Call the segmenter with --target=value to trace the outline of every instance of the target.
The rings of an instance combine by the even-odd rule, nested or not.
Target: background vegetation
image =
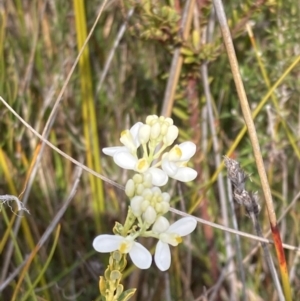
[[[108,1],[74,71],[72,67],[81,48],[99,13],[102,1],[68,1],[14,0],[0,3],[0,94],[19,115],[38,132],[42,133],[50,116],[49,141],[71,157],[97,172],[124,186],[130,173],[122,170],[101,153],[101,147],[119,145],[119,132],[151,114],[161,115],[163,107],[173,54],[180,46],[183,62],[172,108],[172,117],[180,130],[179,141],[190,139],[197,144],[197,152],[192,163],[199,174],[197,180],[187,185],[171,184],[165,189],[173,194],[172,207],[213,222],[233,227],[233,215],[228,201],[227,215],[220,201],[222,192],[216,182],[216,170],[221,172],[227,190],[226,172],[216,165],[216,156],[225,155],[234,144],[231,154],[251,177],[246,187],[262,196],[260,220],[265,233],[270,228],[248,134],[238,137],[244,122],[217,20],[210,1],[197,0],[193,10],[191,26],[184,38],[181,23],[185,1]],[[7,205],[1,206],[0,225],[0,300],[99,300],[98,278],[106,268],[108,255],[96,253],[92,247],[92,238],[101,233],[110,233],[115,221],[123,222],[128,203],[124,191],[83,170],[76,193],[65,210],[63,206],[68,201],[77,173],[77,167],[48,146],[40,153],[40,139],[30,131],[1,103],[0,108],[0,195],[18,195],[30,212],[17,215]],[[300,209],[296,197],[300,188],[300,126],[299,69],[300,9],[299,2],[294,0],[260,0],[256,1],[226,1],[225,8],[251,110],[258,108],[255,123],[278,217],[283,215],[279,225],[283,241],[294,246],[299,246],[299,227]],[[260,247],[255,249],[257,242],[249,238],[240,237],[241,253],[238,249],[235,235],[231,235],[230,247],[233,259],[228,257],[224,231],[200,224],[197,229],[179,248],[173,250],[171,269],[166,273],[160,272],[154,265],[147,271],[139,271],[129,264],[124,276],[124,286],[138,289],[132,300],[277,300],[277,294]],[[286,257],[294,300],[300,299],[300,284],[299,251],[286,250]],[[208,102],[205,96],[203,80],[200,69],[204,62],[208,62],[209,84],[214,120],[212,129],[208,116]],[[254,234],[251,222],[242,207],[236,206],[234,210],[239,230]],[[63,213],[58,225],[53,223],[58,212]],[[63,93],[56,112],[54,106],[63,88]],[[278,269],[274,248],[270,247],[276,269]],[[239,253],[244,258],[243,269],[238,262]],[[213,146],[213,137],[217,138],[217,153]],[[31,253],[30,262],[26,266],[22,265]],[[276,89],[265,97],[279,79]],[[294,67],[285,75],[285,71],[294,63]],[[48,235],[40,242],[48,228]],[[265,106],[258,106],[265,99]]]

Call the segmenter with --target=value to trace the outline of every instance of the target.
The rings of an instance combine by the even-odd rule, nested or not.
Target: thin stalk
[[[236,251],[238,264],[238,268],[241,280],[242,286],[242,291],[241,300],[245,301],[247,300],[246,289],[246,279],[245,270],[243,265],[242,254],[242,250],[241,246],[240,237],[237,235],[235,235],[236,241]],[[238,225],[236,216],[234,208],[234,204],[232,196],[232,189],[230,180],[227,177],[228,189],[228,198],[230,206],[230,213],[232,217],[232,222],[234,230],[238,230]]]
[[[221,163],[221,156],[219,151],[220,149],[215,128],[215,122],[213,114],[212,106],[212,102],[210,94],[208,76],[207,64],[206,62],[201,65],[201,75],[203,84],[204,92],[206,98],[208,113],[209,124],[212,137],[214,154],[215,164],[218,167]],[[228,232],[225,232],[225,244],[226,256],[228,264],[228,270],[227,270],[229,274],[228,278],[230,287],[230,300],[235,301],[237,296],[236,291],[236,278],[234,261],[232,259],[234,255],[232,246],[231,237]],[[223,223],[227,226],[229,226],[228,213],[227,206],[225,189],[222,174],[220,173],[217,178],[217,182],[218,186],[220,202],[221,206],[221,212]]]
[[[221,0],[213,0],[213,1],[223,37],[224,42],[227,52],[232,72],[239,98],[243,114],[248,130],[249,137],[253,148],[253,152],[261,182],[263,192],[267,208],[269,220],[275,245],[276,254],[278,259],[285,297],[287,301],[291,301],[292,299],[291,288],[289,282],[288,270],[279,230],[278,227],[271,192],[268,181],[257,135],[247,98],[239,69],[234,47],[233,44],[226,18],[223,5]]]
[[[179,78],[181,69],[182,68],[183,58],[181,54],[181,47],[177,47],[174,52],[169,75],[167,86],[165,92],[163,103],[161,111],[161,115],[167,117],[171,116],[174,100],[175,93]],[[195,0],[188,0],[186,3],[183,14],[181,28],[182,37],[184,41],[187,39],[191,25],[194,8]]]
[[[109,69],[116,50],[126,30],[129,19],[131,18],[134,12],[134,8],[131,8],[128,13],[125,21],[122,25],[119,30],[116,38],[111,49],[107,58],[104,66],[101,75],[99,82],[96,89],[96,93],[94,94],[98,95],[102,87],[103,83],[105,79]]]
[[[265,259],[269,268],[273,281],[279,295],[279,300],[283,301],[285,300],[278,277],[274,264],[274,263],[269,250],[267,244],[263,242],[261,242],[262,247]],[[257,235],[261,237],[263,237],[263,233],[260,225],[256,215],[252,214],[250,216],[255,230]]]

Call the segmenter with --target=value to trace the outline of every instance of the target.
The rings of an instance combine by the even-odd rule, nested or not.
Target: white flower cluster
[[[152,184],[156,186],[161,186],[165,185],[170,177],[183,182],[193,181],[197,175],[196,171],[186,166],[188,161],[196,153],[196,147],[194,143],[190,142],[185,142],[175,146],[168,152],[163,153],[166,148],[173,144],[178,135],[178,128],[174,126],[172,118],[159,117],[155,115],[147,116],[146,124],[139,122],[134,125],[130,130],[126,130],[121,133],[120,141],[125,146],[119,147],[112,147],[104,148],[103,152],[108,155],[113,157],[115,163],[119,166],[125,169],[133,170],[139,173],[149,172],[152,176]],[[141,145],[143,154],[139,159],[137,151]]]
[[[143,175],[137,174],[131,179],[127,183],[125,188],[125,192],[130,199],[131,199],[130,203],[131,209],[133,213],[136,218],[140,218],[150,226],[155,222],[158,216],[166,214],[169,210],[170,206],[169,203],[170,199],[170,195],[166,192],[162,193],[159,187],[152,186],[152,175],[147,173]]]
[[[198,172],[186,166],[189,160],[195,153],[197,147],[191,142],[186,142],[173,146],[168,152],[164,151],[173,144],[178,135],[178,128],[174,126],[171,118],[160,117],[153,115],[147,117],[145,124],[138,122],[130,129],[122,132],[120,140],[124,146],[104,148],[102,152],[113,157],[115,163],[125,169],[133,170],[138,173],[126,183],[125,192],[130,199],[130,210],[128,214],[132,214],[130,227],[125,236],[119,235],[99,235],[94,239],[93,246],[97,252],[111,252],[118,250],[124,254],[128,253],[135,265],[142,269],[150,268],[152,257],[149,251],[139,243],[134,240],[139,237],[153,237],[158,239],[154,258],[156,264],[160,270],[165,271],[171,266],[171,255],[169,245],[176,246],[182,241],[182,237],[191,233],[196,227],[197,221],[191,217],[183,218],[171,225],[164,216],[169,210],[170,195],[159,188],[167,183],[169,177],[186,183],[196,178]],[[142,147],[142,157],[138,156],[138,147]],[[137,225],[131,226],[137,221]]]

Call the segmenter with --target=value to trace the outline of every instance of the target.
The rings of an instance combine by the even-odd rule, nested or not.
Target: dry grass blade
[[[183,60],[181,53],[181,47],[177,47],[174,52],[170,69],[170,73],[167,84],[163,101],[161,112],[161,116],[171,116],[174,100],[175,93],[179,78],[182,66]],[[186,40],[189,34],[195,2],[195,0],[188,0],[185,4],[181,26],[182,30],[182,36],[183,40]]]
[[[221,0],[214,0],[213,2],[219,22],[224,42],[227,52],[233,76],[235,83],[241,106],[246,125],[247,125],[249,137],[250,138],[257,167],[261,182],[263,192],[267,207],[270,224],[275,245],[276,252],[279,264],[280,272],[283,284],[284,292],[286,300],[292,301],[291,290],[288,277],[287,263],[286,262],[279,230],[277,224],[276,216],[271,193],[266,173],[259,143],[251,112],[240,73],[236,56],[232,40],[226,18],[223,5]]]
[[[0,96],[0,101],[10,110],[13,115],[17,117],[20,122],[27,128],[37,137],[44,143],[61,155],[79,167],[88,172],[92,174],[96,177],[105,181],[118,188],[124,191],[124,187],[121,185],[98,173],[91,169],[85,166],[85,165],[74,159],[59,149],[51,143],[36,131],[20,116],[16,113],[6,101]]]
[[[82,169],[78,169],[75,173],[75,180],[73,184],[72,188],[63,205],[59,210],[46,230],[39,241],[34,249],[29,256],[23,269],[18,280],[18,282],[14,291],[14,294],[11,300],[12,301],[16,300],[20,287],[25,275],[26,275],[28,269],[35,256],[41,247],[53,232],[60,220],[70,204],[76,193],[77,187],[78,187],[80,178],[82,173]]]

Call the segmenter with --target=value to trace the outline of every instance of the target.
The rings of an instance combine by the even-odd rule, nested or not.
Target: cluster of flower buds
[[[99,235],[94,240],[93,245],[97,252],[112,252],[117,250],[124,254],[128,253],[134,264],[141,269],[148,269],[152,262],[152,256],[146,248],[135,240],[139,237],[152,237],[158,239],[154,257],[156,264],[160,270],[165,271],[171,266],[171,255],[169,245],[176,246],[182,241],[182,237],[191,233],[196,227],[196,220],[191,217],[185,217],[170,225],[165,215],[169,210],[170,195],[159,188],[168,182],[169,177],[184,182],[193,181],[196,177],[198,172],[187,166],[188,161],[196,153],[196,145],[191,142],[185,142],[171,147],[178,135],[178,129],[171,118],[159,117],[155,115],[147,116],[145,124],[138,122],[131,129],[122,131],[120,141],[125,146],[104,148],[102,152],[113,157],[115,163],[122,168],[132,170],[136,172],[132,179],[128,180],[124,191],[131,201],[126,221],[122,231],[114,228],[115,235]]]

